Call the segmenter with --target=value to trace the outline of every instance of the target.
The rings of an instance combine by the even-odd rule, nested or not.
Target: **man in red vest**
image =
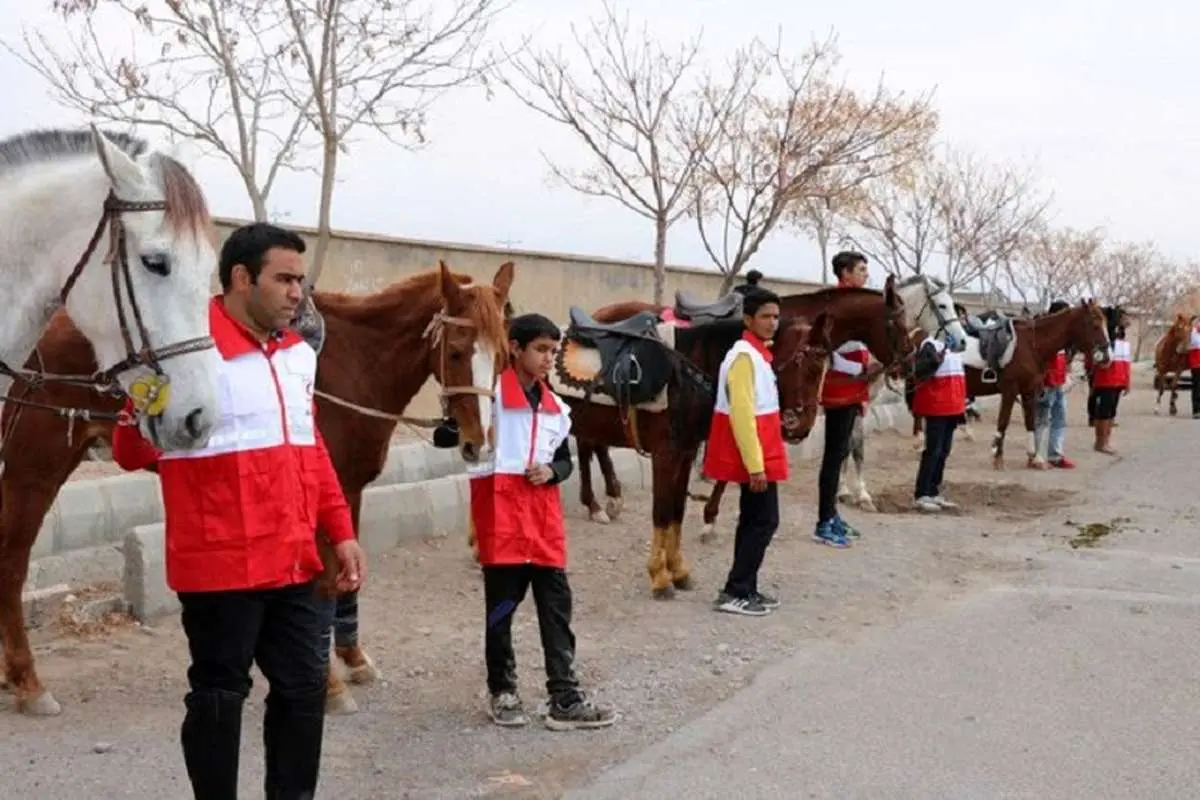
[[[739,515],[734,544],[734,559],[724,587],[716,601],[716,610],[749,616],[763,616],[779,606],[778,600],[758,589],[758,572],[780,521],[777,483],[788,478],[788,457],[782,434],[778,389],[769,348],[780,321],[780,298],[769,290],[753,287],[746,289],[743,306],[744,334],[726,355],[719,371],[716,402],[704,462],[704,472],[715,480],[740,484]]]
[[[340,566],[338,590],[358,590],[364,577],[364,558],[355,539],[349,509],[316,423],[313,397],[317,354],[289,325],[302,298],[305,244],[296,234],[262,222],[236,229],[222,246],[218,270],[224,294],[211,300],[210,329],[220,356],[220,419],[206,447],[196,451],[161,454],[131,425],[117,425],[112,440],[113,459],[126,470],[154,468],[160,477],[165,515],[166,580],[179,597],[191,658],[181,739],[187,770],[196,800],[220,800],[237,797],[243,703],[251,688],[250,666],[256,662],[269,684],[264,721],[265,797],[286,800],[314,798],[322,746],[328,649],[321,644],[332,620],[331,604],[317,598],[315,580],[323,568],[314,539],[319,526],[334,545]]]
[[[529,719],[519,696],[511,629],[513,614],[531,588],[537,611],[550,700],[544,725],[558,731],[607,727],[616,720],[613,710],[590,701],[581,690],[574,670],[575,637],[571,628],[572,596],[566,572],[566,534],[559,485],[570,476],[572,467],[568,441],[571,426],[570,409],[545,383],[562,338],[558,326],[541,314],[525,314],[512,319],[509,326],[510,367],[499,376],[493,411],[494,448],[491,459],[468,467],[472,518],[483,575],[486,610],[485,652],[490,716],[497,725],[512,727],[527,725]]]
[[[1062,469],[1073,469],[1076,465],[1064,455],[1066,427],[1066,396],[1069,381],[1067,356],[1065,350],[1058,352],[1046,371],[1042,391],[1037,404],[1035,431],[1035,455],[1030,458],[1029,467],[1045,469],[1047,464]],[[1068,309],[1070,304],[1060,299],[1050,304],[1047,314],[1052,314]],[[1048,459],[1042,460],[1043,444],[1048,444]]]
[[[924,418],[925,434],[925,446],[920,460],[915,489],[915,506],[919,511],[935,513],[947,509],[954,509],[958,506],[944,497],[941,490],[945,466],[951,451],[955,428],[965,420],[966,402],[966,382],[963,361],[960,354],[950,351],[943,342],[933,337],[928,337],[918,351],[914,365],[915,388],[912,405],[913,414]]]
[[[1103,366],[1093,366],[1089,353],[1085,361],[1093,376],[1094,407],[1095,451],[1109,455],[1117,455],[1111,444],[1111,439],[1121,395],[1129,393],[1131,382],[1131,369],[1132,349],[1126,338],[1124,325],[1117,323],[1111,343],[1111,359]]]
[[[823,456],[819,476],[819,498],[818,519],[813,538],[820,543],[839,548],[850,547],[849,536],[858,537],[858,532],[844,521],[838,512],[837,493],[842,465],[849,453],[854,421],[862,414],[869,399],[870,381],[883,370],[881,364],[871,361],[871,354],[864,343],[856,341],[846,341],[834,351],[823,385],[821,401],[825,419]],[[864,255],[851,251],[842,251],[833,256],[832,267],[840,288],[865,288],[869,277],[868,262]]]
[[[1191,387],[1192,415],[1193,419],[1200,419],[1200,319],[1193,326],[1190,333],[1187,357],[1187,363],[1191,377]]]

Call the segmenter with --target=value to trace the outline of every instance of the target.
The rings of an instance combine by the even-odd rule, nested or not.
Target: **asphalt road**
[[[1131,527],[1105,538],[1096,549],[1030,548],[1030,570],[1011,584],[978,594],[896,629],[875,631],[852,644],[824,643],[773,666],[732,699],[566,797],[578,800],[653,798],[818,798],[903,800],[909,798],[1027,798],[1041,800],[1163,800],[1200,797],[1200,687],[1195,678],[1200,659],[1200,538],[1197,534],[1200,422],[1165,419],[1157,440],[1125,444],[1131,454],[1098,475],[1077,517],[1089,521],[1128,516]]]

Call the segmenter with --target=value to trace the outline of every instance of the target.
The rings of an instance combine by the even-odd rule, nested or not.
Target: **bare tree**
[[[429,107],[451,89],[483,83],[494,64],[486,46],[492,22],[507,6],[505,0],[281,0],[283,17],[291,32],[285,51],[289,68],[282,73],[286,96],[320,139],[321,181],[317,243],[314,254],[313,284],[319,274],[329,242],[333,193],[339,154],[349,152],[349,146],[359,129],[370,129],[402,147],[418,147],[425,142],[424,128]]]
[[[854,245],[895,273],[931,273],[945,279],[951,288],[961,288],[987,279],[994,290],[997,278],[1016,257],[1027,231],[1041,218],[1049,202],[1037,189],[1029,173],[1012,167],[988,165],[966,152],[942,148],[940,152],[927,153],[911,170],[893,180],[874,182],[866,188],[864,201],[854,217],[848,238]]]
[[[710,106],[715,98],[729,98],[726,112],[719,114],[718,140],[703,151],[693,209],[703,245],[712,261],[724,273],[724,292],[795,202],[832,190],[825,178],[836,175],[842,192],[899,169],[924,148],[938,123],[928,95],[911,98],[889,91],[880,83],[872,93],[858,94],[835,76],[840,61],[833,36],[821,43],[814,43],[798,61],[784,57],[782,45],[769,46],[757,39],[735,56],[730,80],[708,86],[701,96]]]
[[[822,270],[821,283],[829,283],[831,266],[830,246],[833,242],[847,240],[847,221],[862,213],[866,206],[866,189],[878,180],[846,187],[849,182],[842,179],[839,173],[845,171],[831,169],[821,176],[820,185],[789,206],[781,225],[812,237],[816,242]]]
[[[1040,221],[1025,233],[1019,253],[1007,270],[1011,285],[1025,302],[1036,302],[1043,307],[1055,299],[1068,299],[1085,294],[1089,275],[1103,251],[1105,242],[1103,231],[1099,229],[1079,230],[1070,227],[1056,228]]]
[[[510,69],[500,73],[499,79],[525,106],[572,131],[591,152],[593,164],[585,169],[569,169],[546,159],[554,176],[563,184],[585,195],[612,200],[654,223],[654,303],[663,302],[668,229],[688,210],[687,193],[702,152],[711,142],[719,109],[694,102],[687,76],[694,71],[700,44],[700,34],[669,52],[647,28],[635,33],[631,28],[628,12],[622,15],[606,0],[602,14],[588,21],[583,30],[571,25],[577,67],[560,50],[536,50],[509,60]]]
[[[56,47],[43,32],[23,32],[20,50],[6,42],[4,46],[45,80],[52,96],[59,104],[101,121],[161,130],[171,137],[196,142],[204,152],[221,156],[234,166],[245,186],[255,220],[267,220],[269,196],[280,171],[297,167],[303,118],[293,111],[274,76],[277,52],[286,30],[265,4],[222,0],[147,2],[140,0],[54,0],[52,8],[63,17],[65,44]],[[114,30],[131,30],[132,37],[114,38]]]

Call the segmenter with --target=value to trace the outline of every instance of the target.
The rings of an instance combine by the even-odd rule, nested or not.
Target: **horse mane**
[[[835,293],[840,296],[850,295],[873,296],[883,296],[883,291],[864,287],[843,287],[835,286],[833,287],[827,287],[813,292],[801,293],[784,297],[785,301],[788,297],[796,297],[800,296],[818,298],[832,297]]]
[[[317,291],[312,294],[322,312],[328,311],[338,318],[379,331],[394,329],[399,317],[411,321],[411,317],[426,310],[423,304],[413,301],[414,294],[428,300],[430,305],[441,306],[440,270],[433,269],[403,278],[374,293],[365,295],[328,291]],[[507,352],[507,335],[505,309],[498,300],[490,284],[475,284],[470,276],[452,272],[454,280],[464,289],[465,306],[462,315],[471,320],[475,326],[479,340],[489,342],[497,354]]]
[[[947,290],[947,284],[939,278],[922,273],[917,273],[899,280],[895,285],[896,289],[906,288],[913,285],[927,281],[939,291]]]
[[[22,133],[0,140],[0,180],[32,165],[56,163],[77,158],[96,155],[95,139],[90,129],[40,129]],[[167,208],[164,214],[167,224],[177,233],[190,232],[198,236],[208,231],[212,220],[205,197],[195,177],[178,160],[157,152],[149,160],[149,165],[157,175]],[[103,135],[118,148],[136,160],[149,154],[150,148],[146,140],[123,132],[102,131]]]

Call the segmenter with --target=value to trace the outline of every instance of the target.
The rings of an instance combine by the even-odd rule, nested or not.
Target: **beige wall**
[[[617,301],[653,298],[653,265],[592,257],[395,238],[361,233],[341,231],[335,232],[319,283],[320,288],[361,293],[373,292],[405,276],[433,268],[441,258],[455,271],[468,274],[479,280],[489,281],[502,262],[513,260],[517,271],[510,299],[518,313],[536,311],[563,322],[572,304],[591,310]],[[722,277],[717,272],[671,266],[667,275],[667,297],[672,298],[676,288],[708,298],[718,297]],[[781,294],[797,294],[821,288],[817,283],[764,278],[762,285]],[[430,381],[408,409],[413,415],[429,415],[437,410],[436,393]],[[243,221],[218,218],[217,225],[221,238]],[[289,225],[304,237],[312,247],[315,243],[315,229]]]

